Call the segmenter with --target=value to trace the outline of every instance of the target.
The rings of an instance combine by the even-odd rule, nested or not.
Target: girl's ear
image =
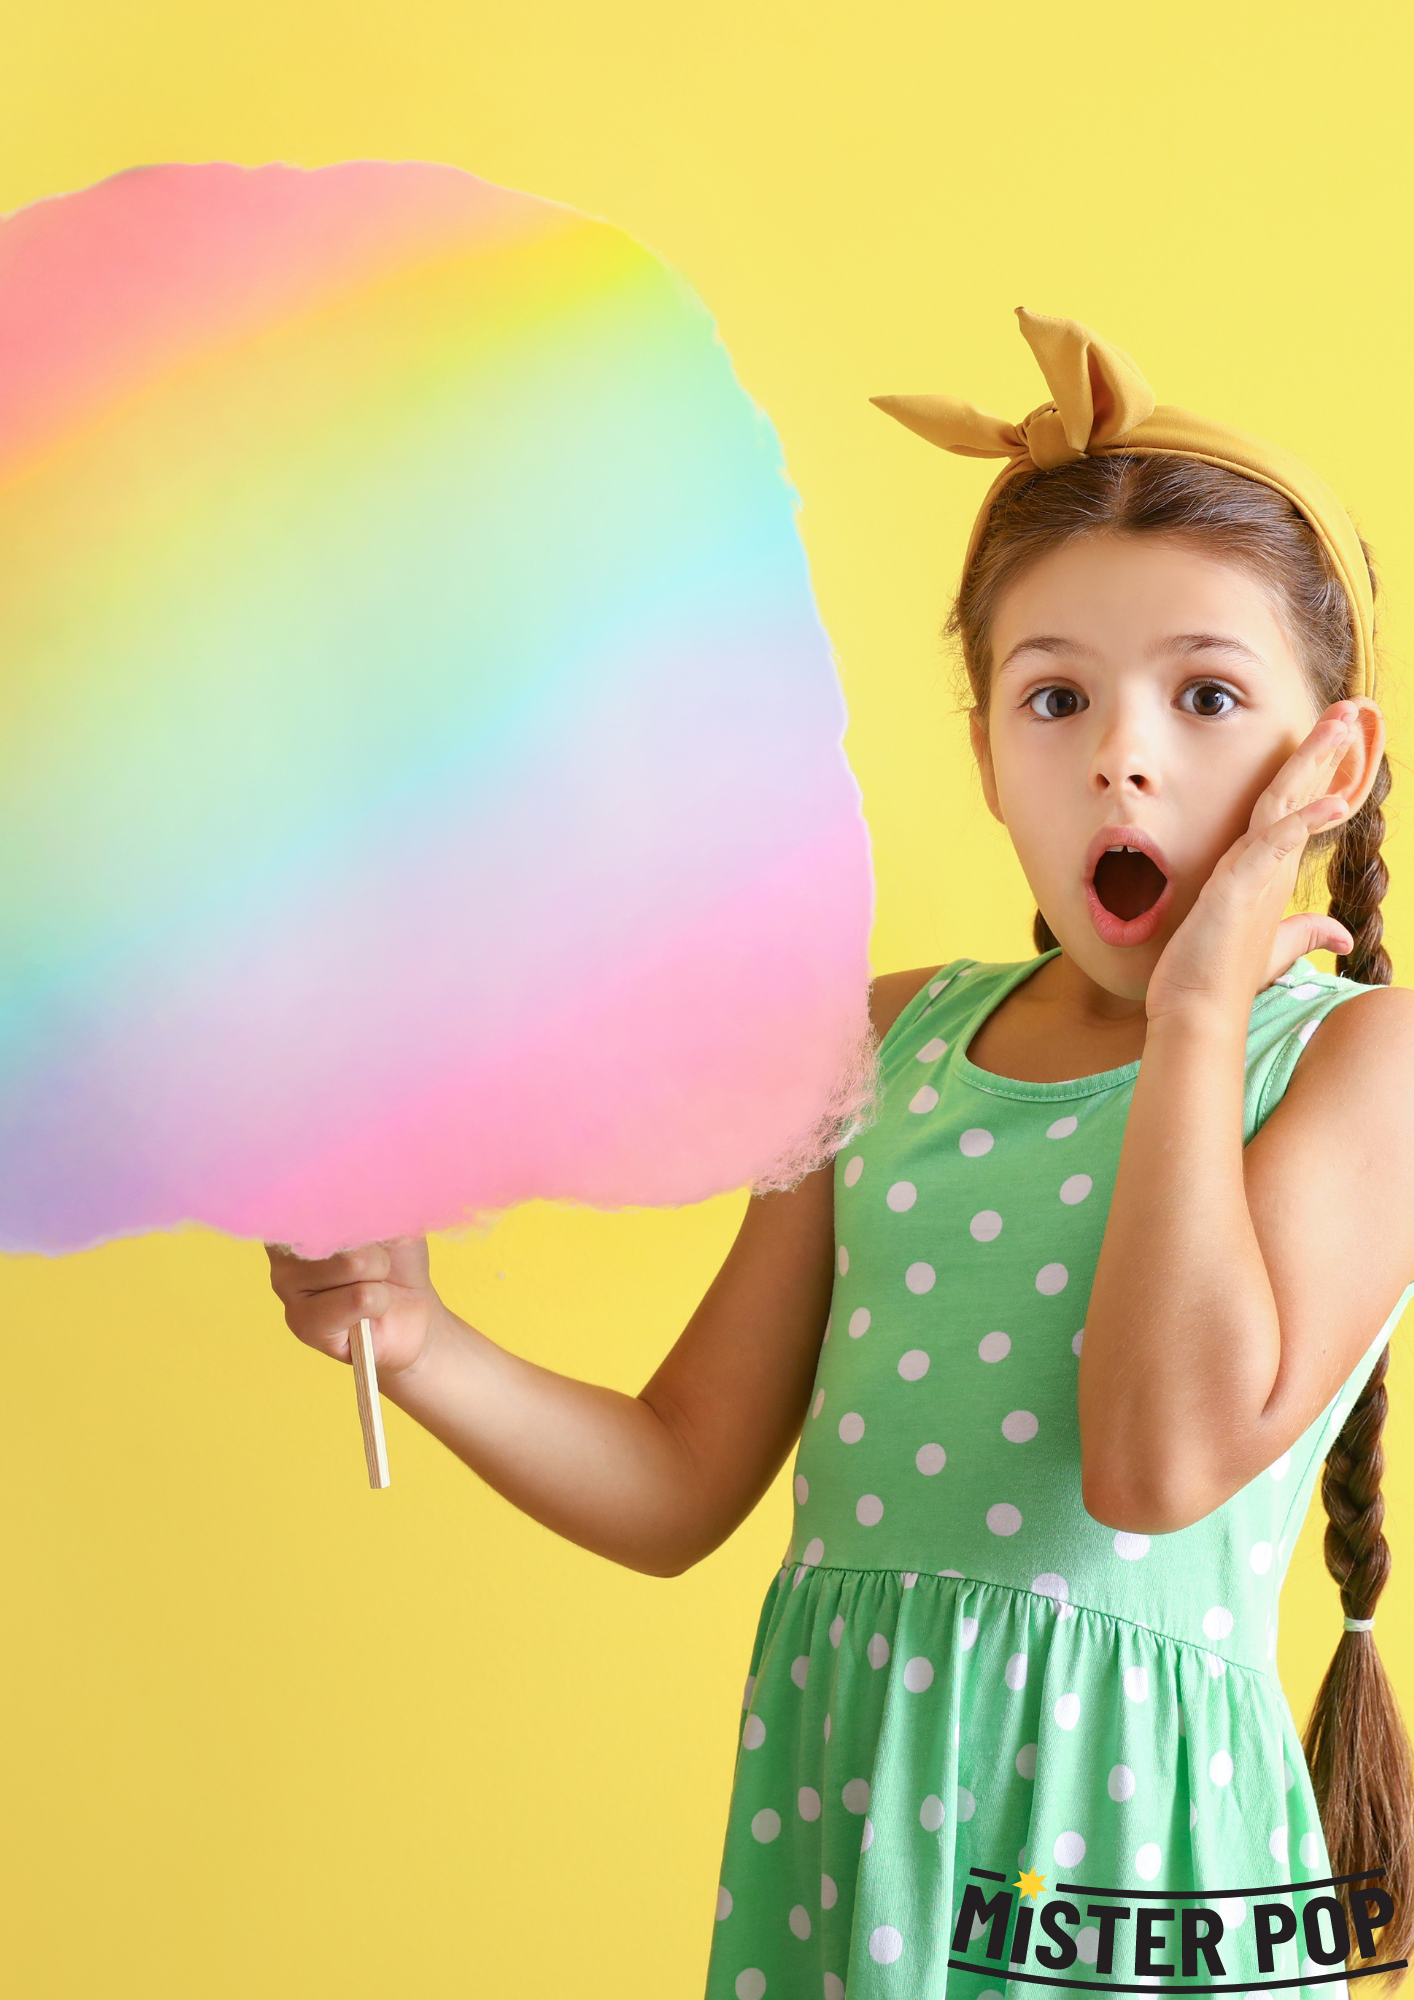
[[[969,723],[971,742],[985,801],[992,816],[1002,825],[1006,823],[1000,807],[986,721],[977,708],[973,708],[969,713]]]
[[[1373,700],[1363,696],[1351,698],[1344,706],[1353,706],[1356,711],[1357,733],[1328,787],[1329,794],[1344,797],[1353,813],[1363,804],[1375,781],[1385,749],[1386,729],[1382,713]]]

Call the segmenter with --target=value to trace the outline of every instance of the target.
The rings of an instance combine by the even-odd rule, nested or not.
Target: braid
[[[1304,1747],[1335,1877],[1383,1867],[1380,1885],[1393,1901],[1394,1913],[1380,1939],[1380,1959],[1407,1958],[1414,1933],[1414,1854],[1410,1854],[1414,1791],[1409,1740],[1371,1633],[1345,1631],[1318,1694],[1305,1735]],[[1339,1589],[1347,1617],[1370,1619],[1390,1573],[1390,1553],[1383,1531],[1384,1504],[1380,1488],[1384,1463],[1381,1438],[1389,1404],[1385,1384],[1389,1354],[1385,1345],[1327,1458],[1321,1493],[1329,1519],[1324,1546],[1326,1564]],[[1348,1906],[1351,1889],[1335,1891]]]
[[[1382,757],[1373,787],[1360,809],[1341,827],[1333,843],[1328,864],[1329,913],[1345,926],[1354,940],[1351,952],[1337,959],[1337,971],[1352,980],[1371,985],[1390,985],[1392,974],[1391,962],[1382,944],[1383,922],[1380,905],[1388,886],[1388,871],[1380,852],[1386,828],[1381,806],[1390,792],[1391,777],[1387,758]]]

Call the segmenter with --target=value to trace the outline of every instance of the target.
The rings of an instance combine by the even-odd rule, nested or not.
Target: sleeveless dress
[[[1323,1459],[1412,1291],[1410,1286],[1339,1394],[1293,1448],[1202,1522],[1156,1538],[1102,1527],[1082,1506],[1076,1386],[1083,1327],[1138,1063],[1065,1083],[1007,1080],[972,1065],[965,1052],[983,1021],[1044,959],[1005,966],[955,961],[923,986],[880,1045],[880,1113],[836,1158],[837,1267],[831,1313],[797,1460],[793,1541],[763,1610],[746,1695],[707,1990],[712,2000],[1034,2000],[1047,1986],[1142,1992],[1179,1974],[1180,1916],[1163,1898],[1199,1890],[1222,1915],[1218,1963],[1185,1950],[1182,1972],[1225,1991],[1341,1980],[1343,1956],[1313,1960],[1301,1918],[1330,1868],[1300,1741],[1275,1671],[1278,1592]],[[1249,1140],[1281,1097],[1307,1040],[1328,1012],[1366,989],[1301,961],[1253,1002],[1247,1048],[1243,1139]],[[1283,1922],[1260,1911],[1249,1892],[1287,1904],[1295,1933],[1259,1965],[1256,1933]],[[1341,1630],[1332,1586],[1332,1648]]]

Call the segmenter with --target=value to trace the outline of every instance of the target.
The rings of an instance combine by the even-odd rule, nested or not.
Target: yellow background
[[[151,160],[437,158],[609,217],[667,255],[715,310],[742,377],[782,432],[823,610],[839,651],[879,866],[878,968],[1027,951],[1029,908],[1014,860],[979,806],[936,629],[985,469],[935,454],[868,408],[871,391],[948,388],[1018,416],[1042,393],[1009,311],[1018,303],[1087,319],[1137,357],[1160,395],[1285,440],[1343,491],[1384,561],[1388,676],[1396,752],[1409,742],[1402,698],[1414,600],[1408,371],[1411,28],[1404,7],[1290,0],[1040,4],[1038,0],[714,0],[702,8],[606,0],[3,0],[0,45],[0,209]],[[258,1250],[194,1234],[0,1266],[4,1407],[0,1470],[0,1990],[21,2000],[513,1996],[520,2000],[687,2000],[700,1992],[739,1699],[757,1605],[787,1534],[781,1487],[725,1550],[668,1584],[618,1572],[527,1524],[391,1411],[392,1491],[366,1491],[350,1379],[283,1333]],[[636,1388],[691,1308],[731,1237],[740,1203],[617,1218],[522,1212],[485,1239],[438,1247],[435,1264],[450,1302],[499,1338],[546,1361]],[[1385,1655],[1414,1709],[1414,1408],[1397,1358],[1390,1494],[1396,1565],[1379,1626]],[[1340,1627],[1311,1522],[1286,1593],[1281,1663],[1300,1718]],[[1390,931],[1396,964],[1410,976],[1414,921],[1409,839],[1396,835]],[[384,955],[376,919],[349,950]]]

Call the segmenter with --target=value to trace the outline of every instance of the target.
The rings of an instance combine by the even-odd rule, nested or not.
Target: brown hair
[[[1308,523],[1284,495],[1240,474],[1178,455],[1104,453],[1010,480],[998,496],[962,579],[946,630],[960,645],[973,709],[987,714],[992,667],[989,632],[1001,594],[1038,560],[1067,543],[1100,535],[1149,535],[1181,539],[1249,572],[1271,593],[1301,661],[1317,711],[1349,694],[1357,663],[1349,599]],[[1375,1870],[1395,1909],[1381,1936],[1381,1958],[1403,1959],[1414,1942],[1414,1857],[1409,1840],[1414,1793],[1409,1739],[1370,1632],[1344,1631],[1315,1702],[1304,1743],[1335,1877]],[[1389,1573],[1390,1555],[1383,1533],[1381,1433],[1386,1413],[1387,1348],[1379,1358],[1327,1458],[1321,1493],[1329,1518],[1324,1553],[1349,1618],[1370,1619]],[[1342,975],[1363,983],[1386,986],[1391,978],[1380,908],[1389,877],[1381,854],[1390,771],[1383,758],[1369,797],[1351,819],[1309,843],[1308,856],[1326,855],[1330,913],[1350,931],[1353,949],[1336,961]],[[1033,929],[1038,952],[1054,948],[1057,941],[1040,910]]]

